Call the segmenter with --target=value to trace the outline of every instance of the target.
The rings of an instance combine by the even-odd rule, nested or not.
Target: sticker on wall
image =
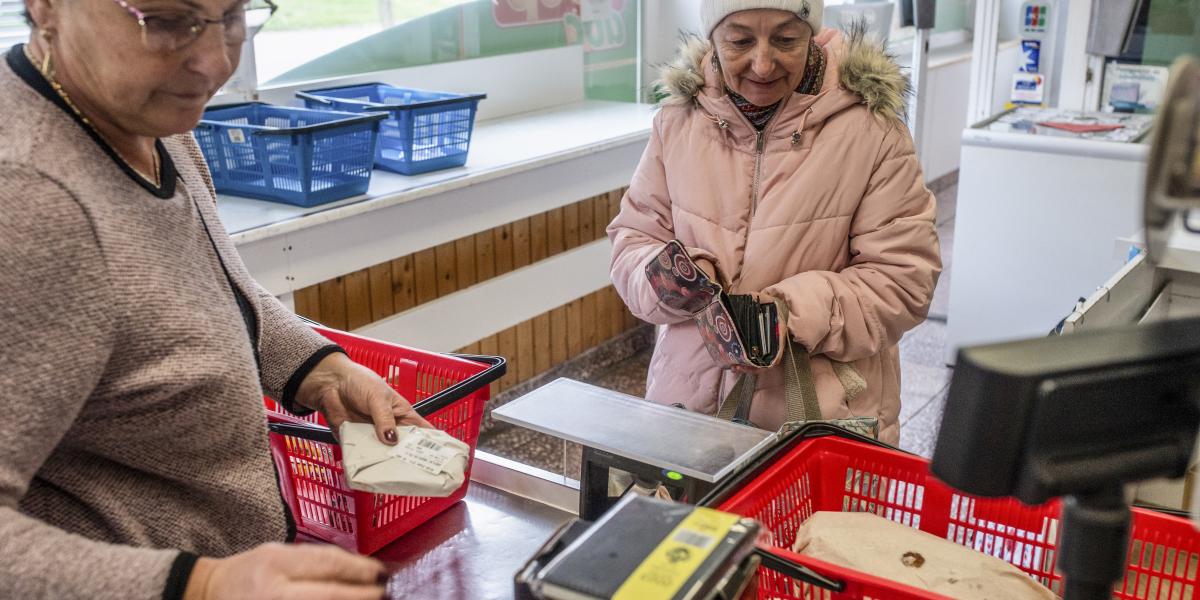
[[[628,25],[624,14],[626,0],[581,0],[580,15],[566,15],[566,19],[568,43],[583,42],[585,52],[593,52],[623,48],[629,40]]]
[[[1123,64],[1109,61],[1105,69],[1101,106],[1105,111],[1128,112],[1153,112],[1159,105],[1165,90],[1169,75],[1169,68],[1147,65]]]
[[[1028,73],[1038,73],[1040,70],[1040,63],[1041,41],[1037,40],[1023,40],[1021,41],[1024,58],[1020,71]]]
[[[495,0],[493,6],[493,15],[496,25],[503,27],[517,27],[549,23],[562,21],[567,15],[578,15],[580,11],[580,0]]]
[[[1017,73],[1013,77],[1013,82],[1011,94],[1011,102],[1018,105],[1041,105],[1044,101],[1045,79],[1041,74]]]
[[[1049,6],[1044,4],[1032,4],[1024,6],[1023,33],[1028,34],[1041,34],[1047,32],[1047,23],[1049,15]]]

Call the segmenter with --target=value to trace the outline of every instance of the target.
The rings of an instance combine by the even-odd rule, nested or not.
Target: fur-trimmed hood
[[[845,90],[857,96],[859,103],[865,103],[874,115],[886,121],[903,122],[906,116],[908,99],[911,93],[911,84],[894,59],[881,44],[868,38],[864,26],[858,24],[844,31],[826,29],[816,36],[815,41],[826,52],[827,62],[825,78],[820,96],[833,89]],[[720,95],[724,90],[713,89],[720,84],[714,69],[705,67],[710,63],[713,49],[709,41],[694,35],[688,35],[682,40],[676,58],[660,70],[660,78],[655,84],[662,106],[691,104],[702,93]]]

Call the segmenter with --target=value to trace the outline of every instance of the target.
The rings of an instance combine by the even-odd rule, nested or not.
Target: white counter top
[[[961,62],[966,62],[971,60],[973,49],[973,41],[966,39],[961,42],[931,46],[929,53],[929,69],[937,69]],[[888,51],[893,54],[898,65],[908,70],[912,65],[912,48],[913,38],[892,42],[888,47]],[[1002,50],[1019,46],[1019,40],[1007,40],[999,43],[998,48]]]
[[[650,105],[614,102],[586,101],[541,111],[476,124],[467,165],[463,167],[409,177],[381,170],[375,170],[368,194],[317,207],[306,208],[238,197],[221,195],[218,199],[221,218],[236,244],[243,244],[283,235],[311,227],[454,190],[648,139],[654,113]]]

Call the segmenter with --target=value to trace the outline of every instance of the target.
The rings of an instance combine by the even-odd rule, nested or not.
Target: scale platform
[[[606,490],[608,467],[615,467],[643,477],[658,479],[668,486],[674,483],[689,488],[694,495],[720,481],[754,458],[777,438],[775,433],[737,424],[675,407],[660,405],[632,396],[564,378],[555,381],[492,411],[495,419],[583,445],[584,449],[584,466],[581,482],[581,518],[591,517],[606,504],[592,497]]]

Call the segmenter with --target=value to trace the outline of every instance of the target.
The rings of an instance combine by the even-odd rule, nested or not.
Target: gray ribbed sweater
[[[286,520],[269,451],[261,394],[284,398],[329,346],[252,280],[219,221],[205,166],[190,135],[163,140],[179,174],[174,197],[158,198],[129,178],[74,119],[0,63],[0,408],[0,598],[158,599],[167,585],[180,586],[180,549],[220,557],[287,536]],[[259,337],[253,349],[244,320],[201,220],[207,222],[230,275],[252,306]]]

